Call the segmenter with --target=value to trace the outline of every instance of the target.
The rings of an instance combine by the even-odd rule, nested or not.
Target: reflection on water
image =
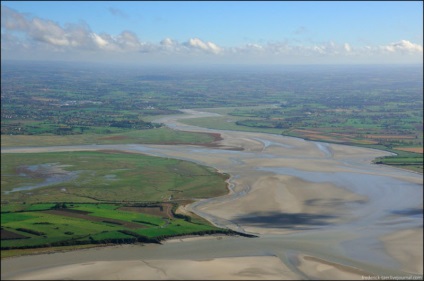
[[[34,165],[20,167],[21,172],[20,172],[19,176],[24,177],[34,178],[36,177],[45,179],[40,183],[33,185],[29,185],[13,188],[12,190],[3,192],[6,194],[8,194],[12,192],[33,190],[39,188],[57,184],[67,182],[75,179],[78,175],[78,171],[67,171],[63,169],[64,165],[59,165],[56,163],[48,163],[44,164]]]
[[[350,209],[350,212],[358,218],[355,224],[368,227],[373,229],[375,223],[383,219],[387,222],[389,216],[396,212],[406,212],[413,206],[418,206],[422,204],[423,192],[422,184],[407,182],[385,176],[367,174],[363,173],[335,172],[320,172],[304,171],[292,168],[272,167],[262,167],[257,170],[273,172],[277,174],[294,176],[308,182],[323,183],[330,183],[340,187],[344,188],[357,194],[366,196],[368,200],[359,205],[357,204],[346,206],[345,207]],[[422,217],[416,217],[416,221],[409,221],[402,227],[417,227],[422,224]],[[416,211],[416,207],[411,208]]]
[[[69,149],[114,149],[144,153],[155,156],[183,159],[210,166],[232,175],[229,181],[231,185],[231,195],[197,201],[191,205],[191,210],[219,225],[223,225],[243,232],[243,226],[250,225],[265,229],[271,228],[294,229],[298,232],[286,234],[263,234],[258,238],[227,238],[220,240],[193,241],[181,243],[166,243],[160,246],[150,245],[140,248],[115,248],[111,250],[104,249],[104,258],[113,260],[120,255],[128,259],[148,258],[152,259],[169,258],[207,259],[216,257],[256,255],[272,255],[277,256],[288,265],[295,267],[295,257],[300,253],[336,260],[337,262],[374,272],[399,275],[401,265],[386,252],[379,238],[391,232],[399,230],[422,228],[422,176],[408,172],[385,167],[376,167],[364,161],[369,155],[360,156],[351,160],[349,154],[343,159],[338,158],[336,147],[330,144],[309,142],[257,133],[243,133],[243,138],[258,141],[263,145],[262,151],[232,151],[213,148],[178,145],[100,145],[94,146],[48,147],[47,151],[65,151]],[[301,203],[307,205],[324,205],[335,210],[343,208],[351,215],[353,219],[339,223],[335,218],[340,215],[336,210],[332,214],[296,212],[289,213],[273,212],[249,212],[249,205],[239,217],[213,215],[207,212],[203,207],[213,203],[225,207],[256,191],[251,185],[235,186],[236,181],[244,176],[248,177],[252,175],[280,175],[291,176],[311,183],[327,183],[367,198],[346,202],[341,199],[310,199]],[[177,117],[168,117],[161,120],[175,129],[215,132],[222,132],[218,130],[204,130],[198,127],[182,125],[176,121]],[[35,186],[22,188],[35,188],[72,179],[76,172],[47,177],[45,182]],[[290,161],[284,161],[285,165],[270,165],[278,158],[305,162],[305,166],[314,167],[309,170],[290,165]],[[318,172],[313,169],[330,162],[335,167],[343,167],[330,172]],[[227,130],[226,136],[236,139],[239,135]],[[258,166],[248,166],[252,159],[258,160]],[[306,184],[295,188],[313,188],[313,185]],[[313,150],[312,154],[302,153],[305,148]],[[84,253],[77,257],[79,262]],[[114,180],[109,174],[107,178]],[[1,149],[5,151],[14,149]]]

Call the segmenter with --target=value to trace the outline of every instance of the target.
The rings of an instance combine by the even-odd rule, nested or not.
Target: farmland
[[[412,103],[408,114],[399,109],[388,114],[383,118],[376,120],[365,116],[380,114],[383,116],[389,110],[382,108],[374,111],[366,108],[353,112],[337,111],[330,111],[323,105],[313,113],[301,114],[296,110],[292,110],[290,105],[252,108],[253,107],[243,108],[205,109],[203,110],[221,114],[223,116],[206,118],[186,119],[182,123],[204,127],[220,129],[270,133],[296,137],[309,140],[374,148],[389,151],[398,155],[394,157],[387,157],[376,159],[374,163],[391,165],[423,173],[422,154],[423,150],[422,109]]]
[[[173,130],[155,121],[164,116],[181,113],[182,109],[200,109],[221,114],[215,117],[186,119],[185,123],[216,129],[259,132],[298,137],[311,140],[380,149],[392,152],[397,156],[374,159],[374,163],[391,165],[423,173],[423,106],[422,67],[413,65],[395,66],[330,66],[208,67],[127,67],[116,65],[89,65],[68,63],[2,62],[1,85],[1,147],[8,147],[92,144],[191,144],[212,146],[220,138],[219,134],[196,133]],[[79,247],[100,243],[146,241],[158,242],[165,237],[184,234],[226,231],[215,228],[202,219],[193,215],[189,218],[175,213],[178,206],[203,198],[219,196],[227,193],[226,182],[228,175],[222,175],[211,169],[188,162],[112,151],[6,154],[1,155],[2,227],[2,248],[5,255],[32,247]]]
[[[2,252],[6,250],[76,245],[118,243],[132,243],[136,242],[159,243],[162,239],[181,235],[194,234],[201,235],[215,233],[231,234],[231,232],[214,227],[199,219],[192,220],[187,217],[159,212],[155,215],[150,215],[134,211],[123,211],[119,209],[123,204],[91,203],[79,203],[75,204],[57,204],[48,209],[33,211],[25,209],[20,212],[1,213],[2,225],[2,237],[1,246]],[[150,208],[163,208],[161,204],[151,204]],[[36,203],[30,206],[37,206]],[[149,208],[148,204],[144,208]]]
[[[398,153],[400,157],[419,157],[423,146],[423,70],[419,65],[391,66],[304,66],[232,67],[189,68],[179,67],[129,67],[105,65],[101,66],[92,65],[2,62],[6,71],[2,71],[1,99],[2,103],[1,146],[76,144],[144,143],[208,143],[214,141],[213,136],[184,132],[176,132],[153,122],[161,116],[181,113],[180,109],[193,108],[203,108],[223,114],[223,117],[189,120],[185,122],[212,128],[262,132],[292,136],[313,140],[371,147]],[[413,152],[406,155],[402,151]]]
[[[93,152],[43,153],[25,154],[2,154],[1,162],[2,176],[2,235],[1,246],[3,250],[106,243],[123,243],[144,242],[159,243],[161,239],[178,235],[216,233],[230,233],[212,226],[206,221],[194,215],[190,216],[179,214],[176,210],[179,205],[188,203],[199,198],[218,196],[227,193],[226,175],[219,174],[209,168],[185,161],[111,151]]]

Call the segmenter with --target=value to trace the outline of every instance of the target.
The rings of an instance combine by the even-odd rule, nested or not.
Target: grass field
[[[90,244],[119,243],[148,242],[160,241],[165,238],[182,235],[214,233],[215,232],[226,233],[226,231],[212,226],[205,222],[193,221],[183,218],[150,215],[136,212],[117,210],[124,204],[84,203],[82,204],[71,204],[56,206],[50,209],[43,210],[39,204],[30,204],[39,211],[29,211],[6,213],[1,213],[2,229],[2,238],[1,242],[2,256],[10,256],[9,250],[55,246]]]
[[[29,203],[42,202],[94,202],[108,200],[145,202],[184,199],[211,197],[221,195],[226,193],[225,175],[218,174],[210,168],[180,160],[170,159],[134,154],[109,151],[107,152],[72,152],[21,154],[2,154],[1,161],[1,191],[8,193],[2,195],[2,200],[11,203],[25,202]],[[10,192],[15,189],[26,189],[26,192]]]
[[[180,121],[185,124],[192,125],[207,128],[223,130],[233,130],[237,131],[256,132],[271,133],[276,134],[280,134],[282,130],[281,129],[267,128],[252,127],[240,126],[234,123],[242,119],[241,117],[227,116],[220,117],[209,117],[190,119],[184,119]]]
[[[112,151],[101,152],[75,152],[12,154],[2,154],[1,161],[1,197],[2,257],[12,255],[7,251],[26,248],[105,243],[129,243],[154,241],[177,235],[200,234],[225,231],[212,226],[206,221],[196,216],[191,217],[175,214],[175,210],[179,203],[187,203],[199,198],[215,197],[227,193],[227,175],[220,174],[210,168],[185,161]]]
[[[165,144],[192,143],[196,144],[209,143],[214,141],[214,137],[209,134],[186,132],[172,130],[166,127],[146,130],[128,130],[123,132],[106,134],[95,134],[89,133],[78,135],[11,135],[1,135],[1,147],[14,146],[41,146],[64,145],[95,144],[145,144],[149,143],[160,144]]]

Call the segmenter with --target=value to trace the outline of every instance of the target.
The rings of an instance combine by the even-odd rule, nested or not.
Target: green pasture
[[[13,222],[16,222],[23,221],[35,218],[33,214],[27,213],[2,213],[1,216],[1,221],[2,225],[5,224]]]
[[[2,228],[29,237],[28,239],[1,240],[1,248],[8,247],[15,248],[29,246],[41,246],[48,244],[75,239],[104,231],[112,231],[117,229],[118,227],[104,223],[94,222],[88,220],[49,214],[41,212],[31,212],[31,216],[24,220],[15,221],[13,220],[16,213],[1,214],[2,222]],[[21,228],[44,233],[44,235],[36,235],[26,232],[17,230]],[[24,215],[29,215],[26,213],[21,213]]]
[[[1,135],[1,147],[18,146],[42,146],[65,145],[94,144],[145,144],[190,143],[196,144],[209,143],[215,140],[210,135],[199,133],[177,131],[164,127],[146,130],[128,130],[116,129],[114,130],[109,127],[95,130],[96,133],[87,133],[76,135],[54,135],[50,134],[40,135]]]
[[[25,248],[104,243],[132,243],[144,237],[161,239],[178,235],[202,233],[206,231],[219,231],[217,227],[210,226],[207,221],[197,218],[190,220],[182,218],[168,218],[165,213],[159,216],[137,212],[118,210],[121,206],[130,204],[168,202],[179,199],[190,200],[222,195],[227,193],[226,175],[222,175],[210,168],[186,161],[113,151],[108,152],[69,152],[2,154],[1,161],[2,184],[1,225],[2,229],[28,237],[24,239],[1,240],[2,257],[12,255],[9,251],[17,253],[16,248]],[[45,213],[45,210],[63,208],[88,212],[88,216],[84,215],[73,217],[69,215]],[[30,190],[11,192],[14,188],[31,185],[36,184],[43,186]],[[66,176],[62,179],[53,177],[58,174]],[[65,177],[72,174],[71,178]]]
[[[423,165],[423,157],[413,157],[415,158],[407,157],[386,157],[379,160],[384,164],[393,165]]]
[[[241,117],[229,116],[221,116],[217,117],[207,117],[191,119],[184,119],[179,121],[185,124],[202,127],[213,129],[226,130],[242,131],[251,132],[261,132],[268,133],[281,134],[282,129],[265,128],[254,127],[240,126],[234,123],[242,119]]]
[[[156,228],[139,229],[136,231],[137,233],[148,237],[153,238],[160,236],[165,236],[163,237],[169,236],[182,235],[188,233],[194,233],[204,231],[219,230],[219,228],[208,225],[197,224],[193,223],[187,222],[181,219],[174,219],[168,224],[164,226]]]
[[[116,219],[124,221],[133,222],[146,222],[152,225],[161,225],[165,224],[164,219],[156,216],[134,212],[117,210],[119,206],[108,204],[81,204],[72,208],[78,210],[86,211],[90,212],[90,215],[98,217]]]
[[[12,212],[31,211],[35,211],[48,210],[52,208],[57,204],[53,203],[48,203],[28,204],[24,203],[20,202],[22,203],[5,203],[7,204],[2,203],[1,208],[1,212],[4,213]]]
[[[101,241],[115,239],[132,238],[133,236],[122,233],[118,231],[104,231],[106,232],[95,233],[97,234],[90,235],[92,240],[97,241]]]
[[[63,245],[95,244],[100,243],[126,243],[136,241],[138,237],[154,238],[160,240],[166,238],[180,235],[199,234],[205,234],[218,231],[223,231],[206,223],[190,222],[183,219],[177,218],[172,219],[135,212],[118,211],[120,204],[71,204],[72,206],[62,210],[82,210],[91,212],[86,216],[77,218],[59,214],[51,214],[41,211],[35,211],[4,213],[1,214],[2,229],[27,237],[23,239],[10,239],[1,241],[2,257],[10,255],[7,252],[14,249],[18,249],[44,247]],[[135,222],[142,221],[150,223],[139,223],[139,228],[127,228],[125,225],[108,223],[107,219],[117,219],[122,221]],[[89,218],[93,216],[104,218],[104,221],[93,221]],[[41,206],[46,207],[46,204],[34,204],[32,209],[41,209]]]

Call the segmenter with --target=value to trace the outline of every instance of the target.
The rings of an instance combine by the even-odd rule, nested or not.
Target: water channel
[[[2,148],[2,153],[25,152],[112,149],[187,160],[213,167],[232,176],[229,181],[230,194],[216,198],[201,199],[186,208],[202,216],[218,226],[258,235],[258,238],[231,237],[220,239],[186,241],[182,243],[166,243],[160,246],[148,245],[143,247],[107,248],[95,251],[104,253],[104,261],[124,256],[130,259],[163,259],[171,257],[175,259],[202,259],[249,256],[276,256],[301,279],[314,278],[299,268],[299,255],[307,255],[360,270],[370,274],[400,276],[411,274],[422,275],[422,269],[409,265],[408,260],[394,254],[393,251],[410,251],[401,245],[394,249],[383,238],[404,231],[421,231],[421,235],[414,235],[411,242],[422,246],[423,206],[423,179],[421,174],[384,166],[371,164],[371,160],[388,152],[340,145],[306,141],[301,139],[268,134],[205,129],[180,123],[178,119],[213,116],[217,114],[187,110],[188,115],[167,117],[157,121],[165,123],[169,128],[183,131],[220,133],[224,139],[217,148],[191,145],[96,145],[61,146],[41,148]],[[74,259],[71,253],[59,254],[67,257],[66,264],[93,260],[89,251],[81,251]],[[43,264],[31,264],[33,268],[45,267],[45,261],[52,267],[65,264],[58,259],[46,257]],[[9,274],[19,271],[12,263],[20,259],[22,265],[29,257],[6,260]],[[422,254],[410,253],[416,259],[422,259]],[[244,148],[239,150],[230,148]],[[113,256],[108,255],[113,251]]]

